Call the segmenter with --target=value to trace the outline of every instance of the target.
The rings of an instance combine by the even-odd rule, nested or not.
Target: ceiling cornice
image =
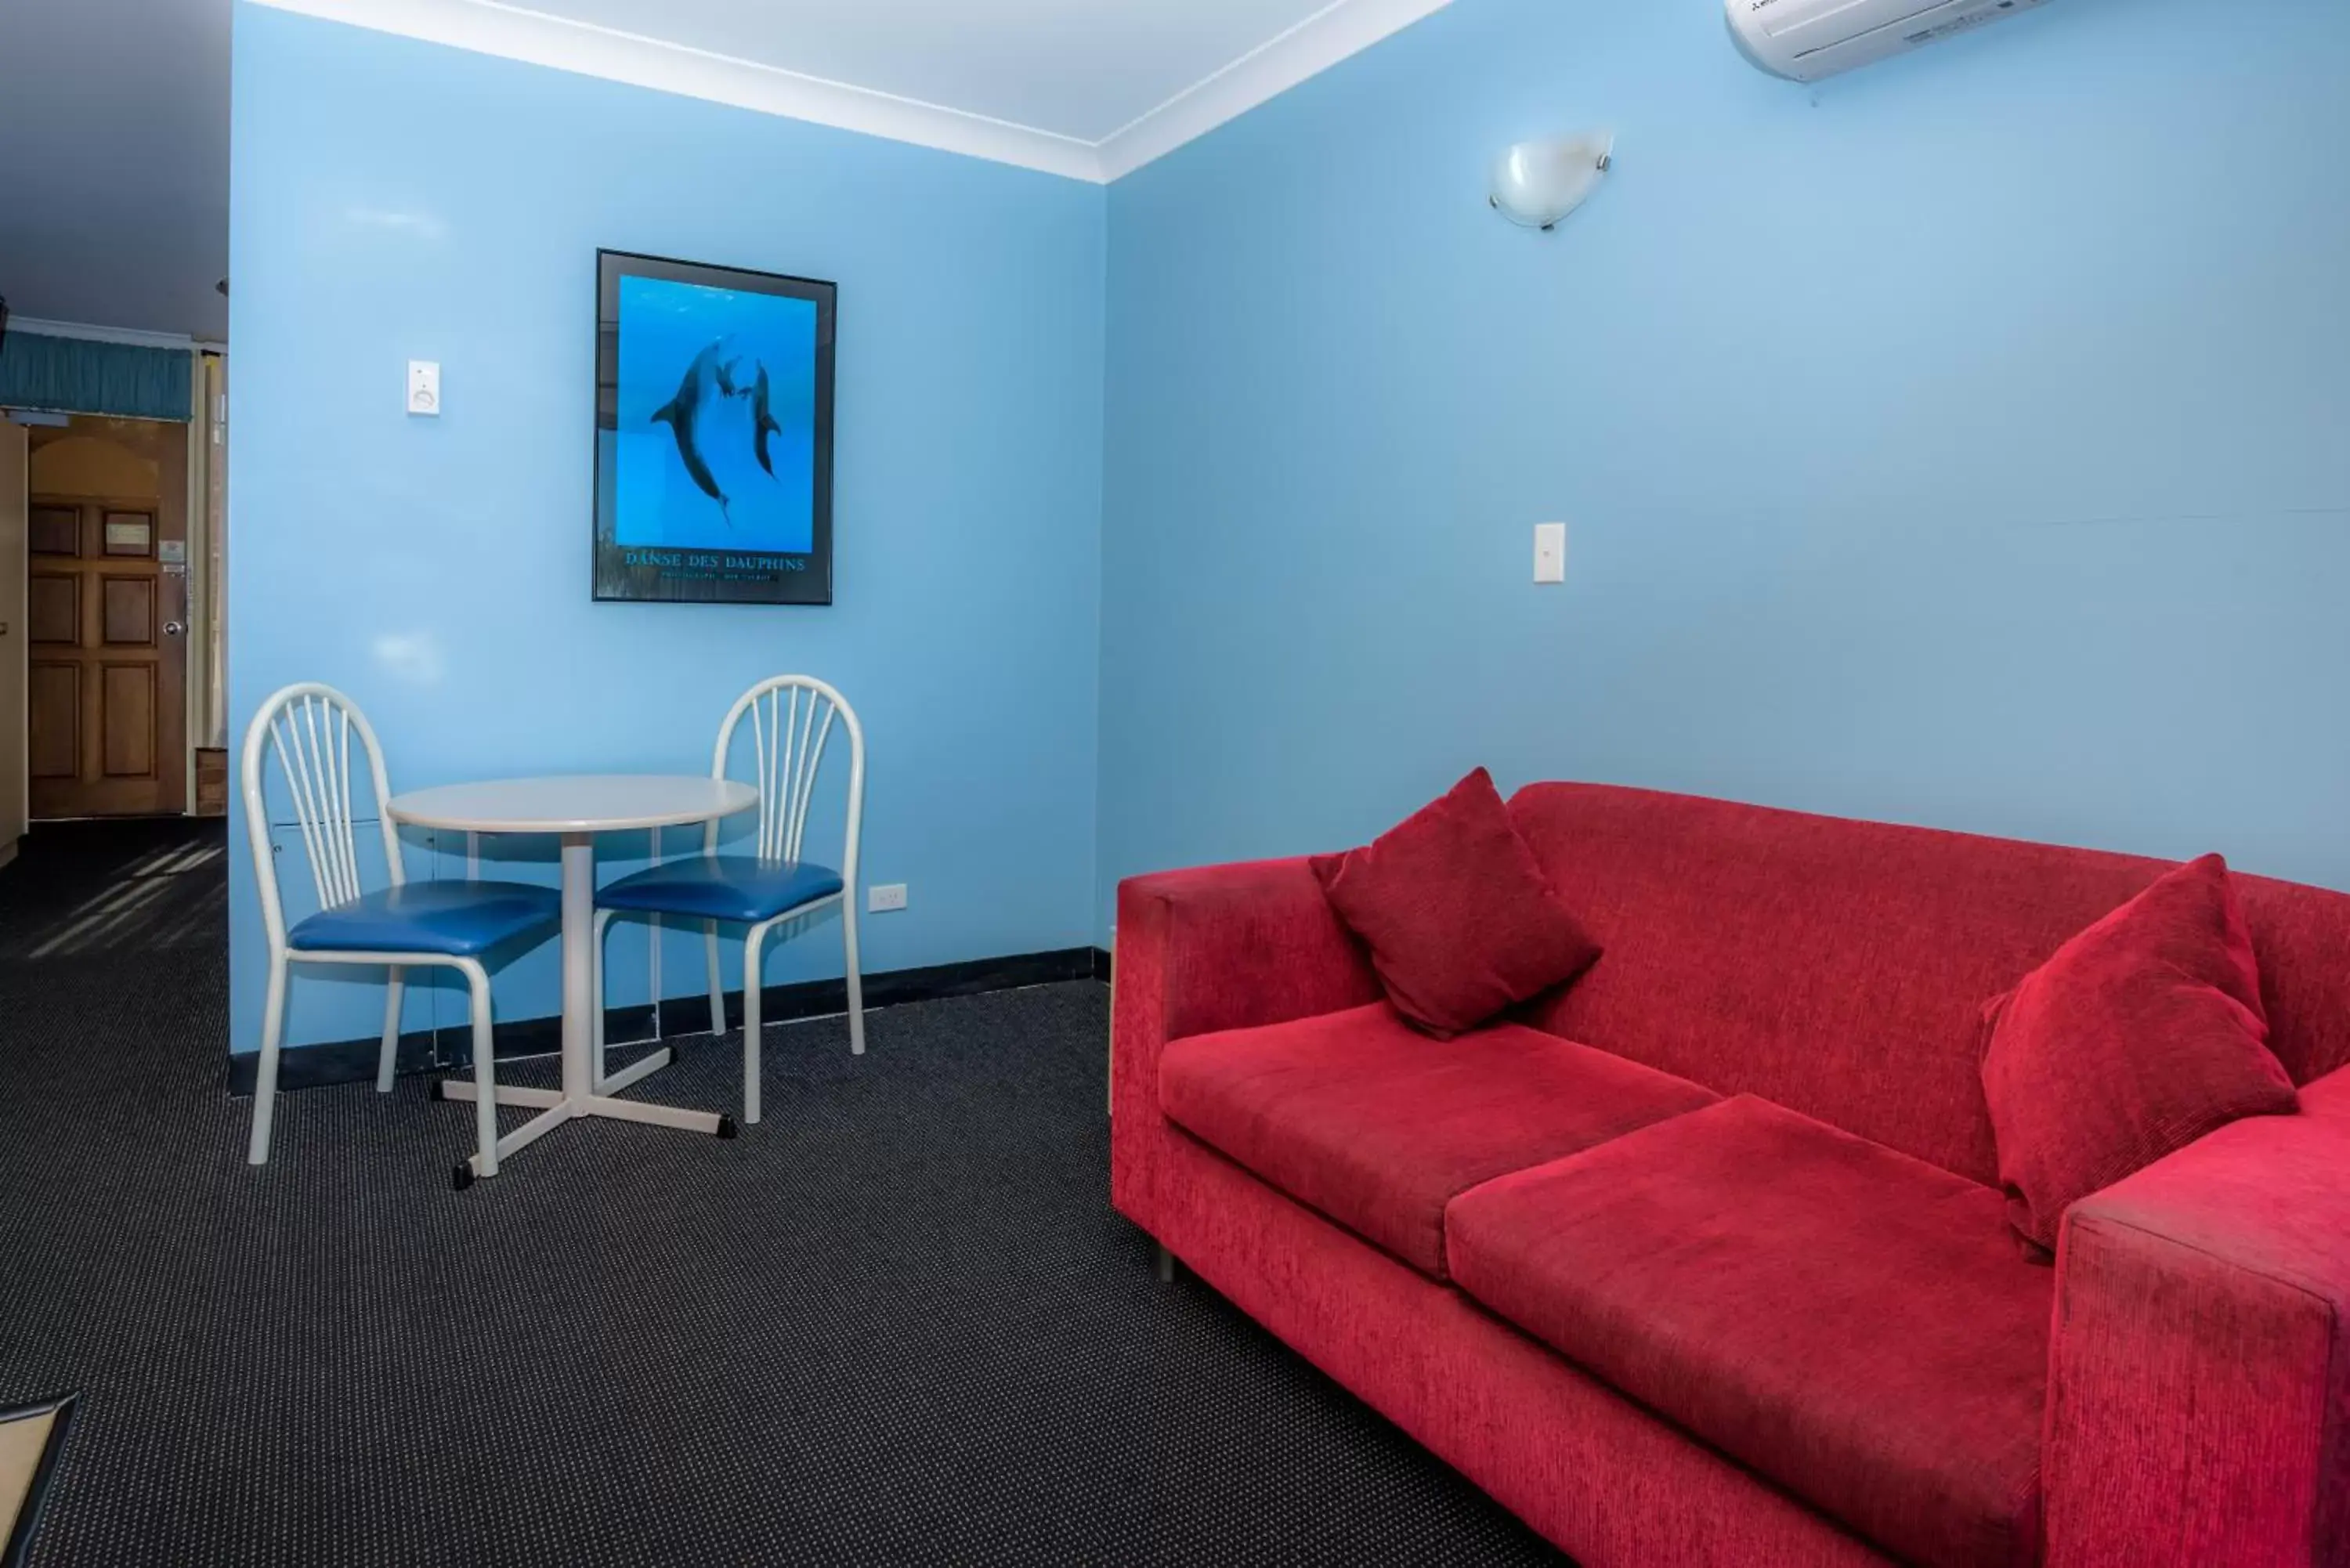
[[[1087,180],[1098,180],[1099,157],[1091,144],[1007,122],[623,31],[563,18],[494,0],[258,0],[274,7],[486,54]]]
[[[1442,6],[1451,0],[1334,0],[1320,11],[1097,143],[1079,139],[605,26],[563,18],[499,0],[255,0],[265,5],[375,30],[1095,182],[1113,182]]]
[[[1324,8],[1111,134],[1098,144],[1099,179],[1110,182],[1196,139],[1450,4],[1451,0],[1334,0]]]

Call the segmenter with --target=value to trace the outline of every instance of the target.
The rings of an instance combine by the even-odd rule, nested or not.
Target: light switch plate
[[[412,415],[437,416],[441,411],[440,363],[432,361],[411,360],[408,362],[407,392],[407,411]]]
[[[1564,522],[1537,523],[1534,531],[1534,580],[1538,584],[1564,583],[1566,543],[1566,525]]]

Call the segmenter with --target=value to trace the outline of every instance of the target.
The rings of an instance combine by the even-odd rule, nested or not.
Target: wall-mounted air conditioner
[[[2046,0],[1725,0],[1728,24],[1734,40],[1751,61],[1766,71],[1795,80],[1810,81],[1863,66],[2038,6]]]

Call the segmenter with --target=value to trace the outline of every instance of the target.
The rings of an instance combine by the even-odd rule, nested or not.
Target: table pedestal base
[[[496,1140],[496,1157],[501,1162],[571,1119],[593,1116],[664,1127],[723,1137],[736,1137],[736,1125],[730,1116],[616,1098],[615,1094],[671,1064],[673,1053],[665,1046],[595,1085],[597,1092],[575,1095],[560,1090],[499,1085],[494,1091],[497,1106],[538,1109],[543,1113]],[[437,1095],[443,1100],[473,1102],[479,1096],[473,1081],[451,1078],[438,1083]],[[478,1151],[457,1168],[456,1185],[462,1189],[484,1173]]]
[[[603,1002],[597,986],[594,836],[601,832],[629,832],[714,822],[757,806],[760,791],[744,783],[696,775],[547,778],[440,786],[379,802],[388,836],[394,822],[453,832],[560,836],[561,1089],[494,1089],[494,1101],[542,1113],[512,1133],[497,1137],[491,1107],[481,1106],[473,1085],[443,1084],[442,1097],[474,1102],[476,1153],[455,1171],[459,1188],[500,1169],[504,1158],[572,1119],[596,1116],[732,1137],[736,1125],[728,1116],[623,1101],[614,1096],[671,1060],[665,1048],[618,1073],[602,1075],[591,1025]],[[862,779],[861,750],[852,781],[848,833],[854,847]],[[854,940],[849,946],[851,1000],[857,996]],[[746,1090],[748,1116],[756,1117],[756,1083]],[[266,1101],[256,1116],[256,1139],[263,1139]]]
[[[540,1109],[540,1115],[495,1140],[495,1165],[487,1170],[478,1150],[455,1170],[455,1185],[463,1189],[482,1175],[493,1175],[509,1156],[575,1118],[601,1117],[670,1127],[730,1138],[737,1135],[733,1116],[619,1099],[615,1095],[671,1063],[673,1054],[666,1046],[600,1081],[594,1078],[590,1020],[602,1000],[595,994],[592,953],[595,879],[592,833],[567,829],[561,839],[561,944],[564,994],[560,1090],[496,1087],[494,1095],[498,1105]],[[445,1079],[439,1087],[442,1098],[476,1101],[475,1084]]]

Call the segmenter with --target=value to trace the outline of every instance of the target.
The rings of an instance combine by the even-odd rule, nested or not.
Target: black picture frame
[[[593,597],[598,601],[829,606],[834,597],[833,456],[837,286],[832,282],[600,248],[597,253],[598,280]],[[679,546],[621,543],[619,456],[622,407],[622,279],[649,278],[747,294],[810,301],[816,307],[813,368],[810,547],[806,553],[730,546],[720,542]],[[724,514],[729,502],[704,466],[694,476]],[[749,389],[725,387],[727,397],[747,397]],[[763,438],[758,461],[768,462]]]

